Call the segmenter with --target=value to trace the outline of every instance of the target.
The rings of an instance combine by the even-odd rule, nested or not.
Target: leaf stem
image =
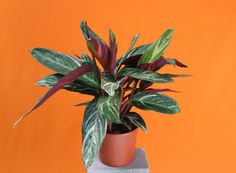
[[[108,121],[108,131],[111,132],[112,132],[112,121]]]

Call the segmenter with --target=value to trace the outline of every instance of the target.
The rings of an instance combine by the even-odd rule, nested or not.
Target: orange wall
[[[139,111],[146,120],[148,127],[148,134],[139,133],[137,146],[146,148],[152,173],[220,173],[224,172],[231,173],[236,173],[236,107],[235,81],[236,65],[236,14],[235,10],[236,4],[234,0],[200,0],[194,1],[178,0],[145,0],[94,1],[70,0],[42,0],[38,1],[28,0],[1,0],[0,5],[0,49],[1,54],[0,117],[0,173],[85,173],[81,159],[81,124],[84,108],[74,108],[74,104],[91,99],[87,96],[60,91],[38,110],[33,113],[15,129],[11,128],[12,123],[23,113],[29,109],[34,103],[46,90],[34,85],[34,81],[52,72],[36,62],[27,51],[32,47],[44,47],[63,52],[73,54],[86,49],[85,43],[82,37],[79,26],[81,20],[86,19],[93,29],[104,38],[107,38],[107,31],[110,26],[117,35],[119,47],[119,55],[126,50],[134,34],[140,31],[141,37],[138,44],[154,41],[164,30],[170,27],[175,28],[174,38],[165,55],[171,57],[175,57],[189,65],[190,69],[180,69],[168,67],[163,70],[179,73],[192,73],[193,77],[182,79],[177,79],[176,83],[166,85],[170,88],[183,92],[179,94],[170,94],[178,100],[183,112],[179,114],[169,116],[151,112]]]

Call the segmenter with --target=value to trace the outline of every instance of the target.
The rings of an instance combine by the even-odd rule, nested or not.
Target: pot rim
[[[117,135],[124,136],[128,135],[137,131],[138,127],[134,127],[136,128],[134,129],[133,130],[126,133],[116,134],[110,133],[106,133],[106,135],[115,136],[119,136]]]

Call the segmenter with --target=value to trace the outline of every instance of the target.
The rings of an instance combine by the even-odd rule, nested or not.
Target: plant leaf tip
[[[17,128],[16,127],[19,123],[24,117],[25,116],[21,116],[20,118],[16,120],[12,126],[13,128]]]

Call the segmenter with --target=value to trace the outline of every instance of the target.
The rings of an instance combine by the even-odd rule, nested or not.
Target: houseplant
[[[109,46],[97,35],[90,28],[84,20],[81,24],[81,29],[92,57],[82,52],[80,57],[79,55],[72,56],[47,49],[41,48],[35,48],[30,51],[34,58],[43,65],[56,72],[36,82],[38,85],[50,88],[27,113],[20,117],[14,124],[15,126],[25,117],[44,103],[45,101],[59,90],[64,89],[71,91],[94,96],[94,99],[88,102],[79,104],[76,106],[86,105],[84,116],[82,131],[83,140],[82,153],[85,166],[87,168],[91,165],[95,156],[100,152],[100,159],[106,164],[113,166],[122,166],[127,164],[132,161],[135,144],[137,126],[145,131],[146,127],[145,122],[139,114],[131,111],[132,106],[145,110],[152,110],[158,112],[169,114],[180,112],[177,102],[171,98],[161,93],[167,91],[173,92],[173,90],[152,88],[153,83],[162,83],[173,82],[173,78],[187,75],[157,73],[157,71],[167,64],[171,64],[175,66],[184,67],[188,67],[175,59],[166,58],[162,56],[170,41],[173,33],[173,29],[169,29],[160,36],[156,42],[139,46],[134,49],[134,45],[139,37],[139,33],[134,37],[129,48],[125,54],[116,60],[117,48],[116,38],[112,30],[109,30]]]

